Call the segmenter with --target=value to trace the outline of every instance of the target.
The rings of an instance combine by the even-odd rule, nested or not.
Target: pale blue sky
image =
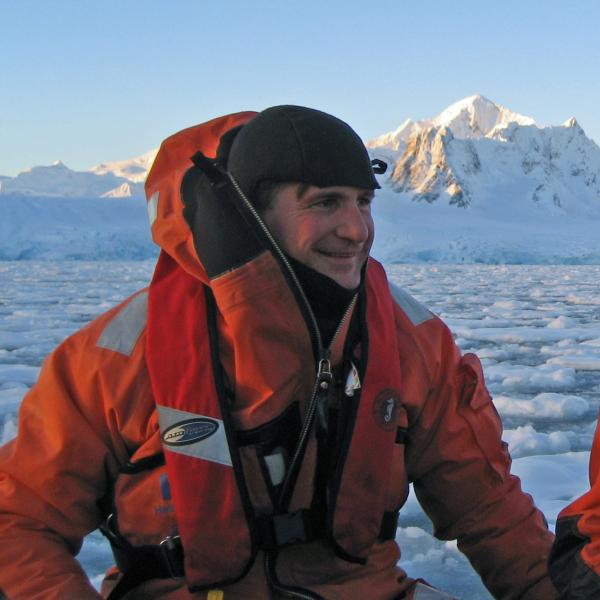
[[[541,125],[559,124],[574,115],[591,138],[600,143],[600,2],[593,0],[530,0],[493,2],[425,0],[334,1],[200,0],[143,1],[133,0],[0,0],[0,175],[14,175],[22,169],[60,159],[73,169],[87,169],[100,162],[134,157],[156,147],[164,137],[180,129],[229,112],[260,109],[279,103],[303,104],[329,111],[348,121],[366,139],[394,129],[408,117],[416,119],[432,117],[453,102],[476,93],[537,120]]]

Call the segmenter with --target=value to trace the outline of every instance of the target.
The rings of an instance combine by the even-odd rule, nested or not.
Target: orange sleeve
[[[0,449],[0,589],[11,600],[55,599],[76,598],[80,600],[100,598],[74,557],[80,549],[83,537],[97,527],[102,519],[101,502],[106,496],[119,466],[128,456],[128,435],[133,446],[145,423],[126,424],[130,416],[115,408],[118,399],[148,393],[139,380],[139,360],[96,347],[98,332],[106,321],[105,316],[62,343],[46,360],[37,383],[24,398],[20,409],[18,437]]]
[[[553,581],[561,593],[561,598],[568,600],[576,600],[580,598],[600,598],[600,479],[599,475],[600,461],[600,427],[597,426],[590,458],[590,490],[561,511],[558,517],[556,527],[556,538],[550,557],[550,570]]]
[[[547,560],[553,537],[549,531],[544,517],[534,505],[531,497],[522,491],[519,478],[510,474],[511,461],[505,444],[501,441],[502,425],[484,382],[481,366],[476,356],[472,354],[461,356],[449,330],[436,317],[418,326],[422,360],[429,375],[429,390],[423,404],[418,409],[407,446],[407,468],[419,501],[433,522],[435,536],[444,540],[457,539],[459,548],[468,558],[494,597],[499,599],[550,600],[558,597],[548,575]]]

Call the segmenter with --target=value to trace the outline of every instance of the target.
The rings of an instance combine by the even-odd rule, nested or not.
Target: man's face
[[[270,206],[263,211],[262,218],[284,252],[308,266],[334,280],[343,287],[350,289],[359,286],[362,267],[368,256],[373,241],[374,227],[371,213],[372,191],[343,186],[321,188],[310,185],[300,197],[298,193],[301,184],[292,183],[283,186],[276,192]]]

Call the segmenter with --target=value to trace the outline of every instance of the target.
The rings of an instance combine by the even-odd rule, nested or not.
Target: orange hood
[[[205,271],[197,256],[194,246],[192,233],[183,215],[183,204],[180,192],[183,176],[193,164],[191,158],[198,150],[210,157],[215,157],[221,136],[228,130],[252,119],[258,113],[250,111],[246,111],[220,117],[183,130],[165,139],[161,145],[146,181],[145,187],[152,237],[155,243],[173,258],[187,272],[205,283],[209,282]]]

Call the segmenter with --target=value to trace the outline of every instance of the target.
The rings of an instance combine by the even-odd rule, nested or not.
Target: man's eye
[[[359,199],[359,205],[364,206],[369,206],[371,205],[373,201],[373,197],[371,196],[364,196]]]
[[[315,206],[326,208],[331,208],[335,206],[338,200],[336,197],[326,197],[321,199],[315,203]]]

